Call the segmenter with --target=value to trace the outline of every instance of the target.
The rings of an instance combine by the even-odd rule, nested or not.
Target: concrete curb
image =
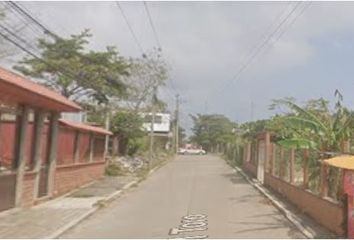
[[[280,210],[289,221],[307,238],[312,239],[316,238],[316,234],[311,229],[307,228],[303,225],[298,217],[290,211],[285,208],[285,206],[269,193],[269,191],[262,186],[256,179],[250,179],[250,177],[245,174],[243,170],[238,167],[234,167],[234,170],[242,175],[248,183],[249,183],[266,197],[267,197],[276,208]]]
[[[115,199],[121,195],[124,191],[124,190],[128,190],[130,188],[134,185],[139,183],[139,178],[138,180],[134,180],[128,183],[121,188],[123,189],[118,190],[107,197],[94,203],[92,208],[87,211],[77,218],[73,220],[64,226],[60,228],[52,234],[44,238],[45,239],[55,239],[61,236],[62,235],[66,232],[74,227],[82,221],[100,209],[100,207],[96,205],[98,203],[102,201],[105,202],[109,202]],[[151,169],[147,175],[147,177],[151,175],[157,170],[166,164],[170,160],[167,160],[162,163],[156,166],[152,169]],[[65,196],[69,195],[70,194],[66,194]],[[93,184],[91,183],[92,184],[87,184],[89,185]]]
[[[70,222],[53,233],[50,235],[43,238],[46,239],[54,239],[59,237],[66,232],[94,213],[101,208],[95,204],[99,203],[101,201],[108,202],[116,198],[121,195],[124,191],[128,189],[138,181],[134,180],[124,185],[122,189],[118,190],[107,197],[94,203],[92,208],[78,217],[74,219]]]

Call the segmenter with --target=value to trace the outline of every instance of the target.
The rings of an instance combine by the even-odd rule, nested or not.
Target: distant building
[[[167,113],[156,113],[155,115],[155,119],[154,123],[153,128],[154,133],[168,136],[170,132],[171,128],[171,114]],[[151,132],[152,113],[144,113],[142,114],[144,119],[143,127],[147,132]]]

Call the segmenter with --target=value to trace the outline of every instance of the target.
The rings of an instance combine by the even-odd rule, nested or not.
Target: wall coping
[[[73,164],[57,165],[56,169],[69,168],[73,168],[87,166],[94,165],[105,164],[105,161],[93,161],[93,162],[77,163]]]
[[[340,202],[334,200],[334,199],[327,197],[322,197],[314,193],[309,190],[305,189],[303,189],[292,184],[276,176],[274,176],[270,174],[265,172],[265,176],[268,177],[274,178],[279,181],[283,183],[292,188],[294,188],[299,191],[304,192],[304,193],[312,196],[320,200],[325,201],[333,205],[338,207],[342,207],[342,205],[340,203]],[[265,185],[270,185],[266,183],[265,181]]]

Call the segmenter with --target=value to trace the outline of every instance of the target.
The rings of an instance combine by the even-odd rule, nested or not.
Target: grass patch
[[[114,163],[110,163],[105,169],[105,175],[108,176],[126,176],[129,171],[120,163],[116,162]]]

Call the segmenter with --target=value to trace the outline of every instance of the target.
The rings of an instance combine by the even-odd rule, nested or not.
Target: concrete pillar
[[[274,176],[275,174],[276,157],[276,146],[277,148],[276,144],[272,144],[272,149],[271,164],[271,175]]]
[[[295,162],[295,149],[292,148],[290,154],[289,172],[289,180],[291,184],[293,184],[295,179],[295,170],[294,166]]]
[[[251,143],[248,142],[246,145],[245,156],[245,160],[246,162],[250,162],[251,158]]]
[[[27,158],[25,151],[27,134],[28,122],[29,109],[26,105],[22,109],[21,113],[22,114],[17,116],[16,121],[16,131],[15,154],[15,163],[17,172],[16,179],[16,186],[15,205],[16,207],[20,207],[22,202],[23,186],[24,177],[26,164],[26,156]]]
[[[320,196],[323,197],[327,197],[328,195],[328,166],[322,162],[321,163],[320,181]]]
[[[265,168],[264,170],[268,169],[269,163],[270,165],[271,157],[271,153],[272,153],[271,149],[272,145],[271,147],[270,137],[270,133],[268,132],[266,132],[265,135],[265,160],[264,158],[265,162]]]
[[[94,134],[91,133],[90,136],[90,143],[89,162],[92,162],[94,159]]]
[[[34,188],[34,198],[38,198],[39,185],[40,173],[42,161],[41,155],[42,151],[42,146],[43,140],[42,136],[44,127],[45,113],[42,111],[37,111],[35,112],[34,125],[33,146],[33,154],[34,170],[36,173]]]
[[[81,135],[80,131],[76,131],[75,139],[74,148],[74,161],[75,163],[79,162],[80,152],[80,141]]]
[[[49,127],[49,144],[48,151],[49,149],[48,156],[48,195],[53,197],[54,191],[55,172],[56,170],[57,151],[58,139],[59,121],[60,114],[58,113],[51,113]]]
[[[108,153],[109,144],[109,140],[110,136],[109,135],[105,135],[105,139],[104,156],[104,160],[108,157],[109,151]],[[109,109],[106,109],[105,127],[105,128],[108,132],[110,128],[110,114]]]
[[[285,173],[284,169],[285,171],[284,164],[284,148],[282,147],[280,147],[280,154],[279,169],[279,176],[282,180],[284,177]]]
[[[303,187],[304,189],[308,189],[309,187],[309,151],[308,149],[304,149],[303,156]]]

